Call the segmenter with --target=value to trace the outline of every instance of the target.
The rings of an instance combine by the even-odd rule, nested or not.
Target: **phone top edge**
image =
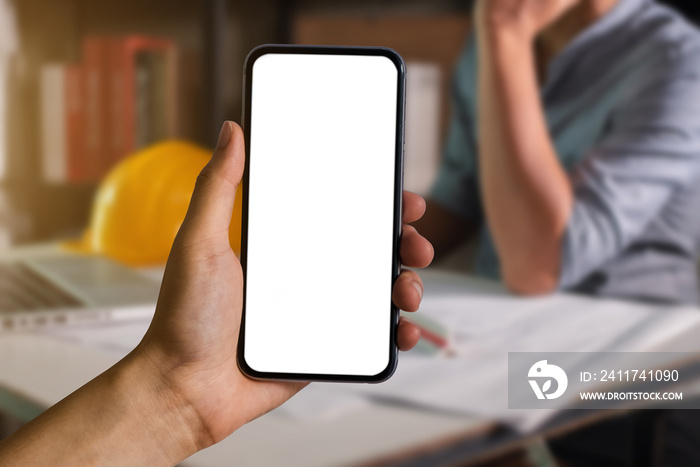
[[[317,45],[295,44],[263,44],[255,47],[248,53],[244,62],[244,73],[250,70],[255,61],[264,55],[273,53],[288,54],[304,53],[309,54],[334,55],[356,55],[383,56],[390,59],[395,65],[401,76],[406,74],[406,66],[403,57],[396,51],[388,47],[380,46],[359,46],[337,45]]]

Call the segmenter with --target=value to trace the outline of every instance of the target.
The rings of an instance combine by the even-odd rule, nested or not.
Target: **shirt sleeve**
[[[430,194],[431,198],[447,209],[465,218],[470,221],[477,222],[481,219],[481,210],[476,179],[476,168],[473,142],[467,131],[468,123],[461,119],[456,111],[451,120],[447,139],[444,147],[442,163]]]
[[[697,181],[700,170],[700,79],[696,65],[699,54],[692,59],[675,59],[649,79],[628,97],[613,115],[605,137],[585,155],[581,162],[574,168],[571,176],[575,199],[563,241],[560,277],[560,288],[571,288],[621,253],[642,234],[651,221],[659,215],[674,193]]]
[[[473,66],[475,50],[472,41],[468,40],[465,50],[456,68],[452,93],[452,115],[449,125],[447,138],[444,145],[441,166],[430,193],[430,198],[449,210],[476,224],[481,221],[482,213],[477,180],[476,146],[474,139],[474,120],[471,114],[472,106],[468,97],[475,86],[473,72]]]

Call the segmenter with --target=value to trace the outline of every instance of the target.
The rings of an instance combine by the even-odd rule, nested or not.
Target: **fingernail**
[[[420,299],[422,300],[423,296],[423,290],[419,283],[417,282],[412,282],[413,287],[418,291]]]
[[[217,149],[223,148],[227,146],[231,138],[232,132],[231,124],[229,121],[225,121],[221,129],[217,145]]]

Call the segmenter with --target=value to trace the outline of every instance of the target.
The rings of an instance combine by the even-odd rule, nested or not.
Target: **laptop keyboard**
[[[21,263],[0,263],[0,312],[27,312],[59,308],[80,307],[82,303]]]

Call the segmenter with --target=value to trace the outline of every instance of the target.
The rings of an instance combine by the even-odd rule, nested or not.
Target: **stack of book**
[[[121,159],[140,148],[175,135],[177,116],[176,93],[176,47],[171,40],[139,36],[121,37],[89,37],[84,40],[82,64],[57,64],[44,66],[41,81],[42,95],[43,177],[49,183],[84,182],[98,182]]]

